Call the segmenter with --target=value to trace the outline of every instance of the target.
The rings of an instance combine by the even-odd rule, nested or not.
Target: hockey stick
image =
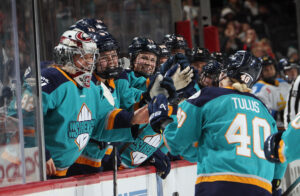
[[[117,162],[117,152],[116,152],[117,150],[115,145],[113,145],[113,165],[114,163],[113,168],[113,190],[114,196],[117,196],[118,193],[117,188],[117,171],[118,167]]]
[[[281,195],[283,196],[287,196],[291,193],[297,188],[300,183],[300,177],[298,177],[292,184],[292,185],[288,187],[286,191]]]

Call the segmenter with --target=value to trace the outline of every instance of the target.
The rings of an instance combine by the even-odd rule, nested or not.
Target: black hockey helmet
[[[92,19],[86,18],[85,18],[78,20],[74,25],[70,26],[69,30],[73,29],[79,29],[85,32],[86,33],[100,31],[107,31],[108,29],[107,27],[102,20]]]
[[[262,62],[262,66],[274,65],[276,70],[276,67],[275,60],[271,57],[268,55],[266,55],[261,57]]]
[[[207,50],[209,49],[196,47],[192,49],[190,56],[190,61],[193,62],[199,61],[204,62],[209,62],[207,61],[211,60],[211,56],[209,51]]]
[[[225,72],[228,77],[233,78],[237,80],[246,84],[248,88],[251,88],[259,78],[262,68],[262,64],[261,60],[252,55],[250,52],[242,50],[241,50],[239,51],[238,51],[234,54],[230,56],[229,57],[225,63],[223,72]]]
[[[160,47],[152,40],[148,38],[142,37],[136,37],[134,38],[133,38],[132,42],[129,46],[128,51],[132,65],[133,65],[134,60],[135,60],[139,53],[144,52],[150,52],[154,54],[159,58],[161,51]]]
[[[160,57],[170,57],[171,56],[171,52],[169,50],[166,46],[165,44],[159,44],[159,46],[161,50]]]
[[[94,32],[88,33],[89,35],[93,40],[96,44],[100,54],[99,56],[100,59],[104,57],[102,55],[101,53],[108,51],[112,51],[115,50],[118,54],[119,48],[118,43],[113,36],[109,33],[105,31],[96,31],[98,32]],[[109,66],[104,69],[102,69],[97,67],[96,72],[99,76],[105,79],[114,78],[118,77],[119,75],[123,70],[123,68],[118,64],[117,66],[113,67],[111,67]],[[116,58],[118,58],[117,55]]]
[[[169,50],[172,51],[174,49],[182,49],[186,50],[188,47],[188,46],[183,36],[174,34],[166,34],[163,39],[162,43],[164,43]]]
[[[218,86],[219,76],[221,72],[223,69],[223,65],[217,61],[215,60],[209,60],[207,64],[204,66],[200,75],[200,82],[204,80],[205,77],[208,77],[212,79],[212,85],[217,87]]]
[[[218,52],[215,52],[211,53],[211,58],[217,61],[223,65],[224,65],[226,58],[226,57],[225,53]]]

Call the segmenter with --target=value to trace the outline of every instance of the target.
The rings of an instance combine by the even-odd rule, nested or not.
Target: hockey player
[[[136,88],[140,90],[146,91],[147,87],[147,83],[149,83],[149,77],[155,74],[156,71],[159,64],[160,49],[156,43],[152,40],[147,38],[141,37],[136,37],[134,38],[133,38],[132,42],[129,46],[128,51],[130,58],[131,68],[132,69],[127,71],[128,79],[129,79],[130,87],[132,87]]]
[[[184,38],[180,35],[170,34],[166,34],[163,39],[162,43],[165,44],[165,45],[171,53],[172,57],[173,56],[178,53],[180,53],[186,55],[188,54],[189,50],[188,46]]]
[[[259,60],[246,51],[239,51],[229,58],[224,70],[220,75],[220,88],[205,88],[179,105],[177,116],[177,120],[167,126],[164,132],[166,145],[170,148],[170,152],[175,155],[179,154],[189,161],[197,162],[197,171],[198,177],[196,182],[195,195],[235,195],[233,196],[271,195],[272,191],[271,181],[275,178],[283,177],[274,175],[275,164],[268,162],[265,158],[263,150],[263,141],[272,133],[277,132],[276,123],[263,103],[253,95],[249,93],[252,86],[259,77],[261,70],[261,64]]]
[[[218,77],[221,72],[222,68],[222,65],[218,62],[215,60],[210,60],[202,69],[202,71],[199,78],[198,84],[200,88],[201,89],[205,87],[218,87],[218,82],[219,78]]]
[[[289,123],[288,127],[284,132],[280,132],[273,134],[270,136],[268,138],[265,142],[264,150],[267,160],[277,163],[281,162],[282,163],[289,163],[295,160],[296,160],[300,159],[300,155],[299,140],[300,136],[299,132],[300,128],[300,113],[298,113],[294,119]]]
[[[206,48],[201,48],[195,47],[197,48],[193,48],[191,53],[190,58],[191,65],[197,69],[199,74],[201,73],[204,66],[205,65],[207,64],[210,59],[211,61],[211,56],[209,52]]]
[[[167,61],[167,60],[171,55],[170,51],[168,49],[165,44],[160,44],[159,46],[161,50],[160,56],[159,59],[159,64],[161,65]],[[159,67],[158,68],[159,70]]]
[[[109,103],[104,96],[103,90],[100,86],[96,86],[90,81],[94,67],[94,61],[98,54],[96,45],[88,35],[81,31],[73,30],[68,30],[61,36],[59,44],[55,48],[55,53],[58,65],[55,65],[50,68],[43,70],[41,80],[43,101],[44,124],[47,164],[47,176],[62,177],[66,175],[69,166],[77,159],[88,142],[91,134],[96,141],[106,141],[131,140],[135,130],[132,125],[147,122],[147,110],[143,109],[138,111],[134,114],[123,110],[114,109]],[[118,129],[116,131],[111,129]]]
[[[87,32],[96,43],[99,51],[99,58],[96,63],[96,68],[92,80],[97,85],[101,85],[103,89],[107,89],[106,93],[104,94],[114,107],[129,110],[133,110],[133,106],[136,101],[133,95],[134,94],[133,89],[129,87],[128,79],[126,73],[121,71],[118,61],[118,48],[117,42],[109,32],[97,31],[95,32]],[[69,169],[68,174],[70,175],[74,175],[99,172],[103,169],[103,159],[107,159],[109,156],[111,148],[104,142],[98,142],[94,140],[92,135],[91,141],[87,145],[83,152],[76,161]],[[148,134],[149,130],[152,135],[158,134],[152,130],[151,126],[147,124],[147,133],[143,132],[144,133],[137,132],[137,138],[131,143],[136,143],[141,134]],[[145,97],[150,97],[145,94],[152,94],[153,89],[150,87],[159,88],[151,84],[149,84],[150,90],[145,92],[141,91],[139,95]],[[169,84],[165,80],[161,83],[165,88],[168,84],[170,88],[174,88],[172,82]],[[75,25],[75,27],[83,30],[88,29],[85,25],[84,28]],[[153,151],[147,151],[149,157],[153,154]],[[156,162],[158,161],[158,157],[155,158]]]
[[[268,56],[264,56],[263,58],[262,56],[262,65],[263,67],[261,75],[261,80],[260,80],[254,85],[252,89],[254,94],[259,98],[260,98],[270,111],[277,123],[277,126],[279,130],[283,130],[284,129],[283,120],[283,113],[286,103],[286,97],[288,93],[290,86],[287,82],[279,78],[276,78],[277,75],[276,70],[275,62],[272,58]]]
[[[299,63],[298,63],[293,60],[288,60],[284,58],[280,59],[279,63],[278,63],[282,73],[284,79],[289,83],[291,83],[296,80],[296,79],[299,74],[299,67],[300,69]]]

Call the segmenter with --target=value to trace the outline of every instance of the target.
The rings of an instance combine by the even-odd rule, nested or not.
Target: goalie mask
[[[118,61],[118,53],[119,49],[117,41],[114,38],[111,34],[105,31],[97,31],[99,32],[89,34],[94,41],[96,42],[98,50],[99,50],[99,58],[97,59],[96,66],[96,71],[97,75],[104,79],[115,78],[119,76],[119,75],[123,70],[121,66]]]
[[[81,31],[75,30],[69,30],[64,32],[60,39],[59,43],[54,49],[54,54],[57,64],[62,65],[64,70],[71,74],[74,80],[82,87],[89,87],[92,73],[94,69],[95,60],[98,56],[98,52],[97,47],[94,41],[85,33]]]
[[[147,78],[154,74],[158,66],[159,62],[158,58],[159,58],[161,50],[160,49],[158,45],[152,40],[147,38],[139,37],[135,37],[132,42],[128,49],[131,63],[132,67],[134,71],[137,76],[142,76]]]
[[[262,68],[261,60],[252,55],[251,53],[246,51],[241,50],[239,51],[238,51],[234,54],[230,56],[224,66],[224,70],[222,70],[226,75],[227,77],[236,79],[237,80],[242,83],[246,84],[248,88],[251,88],[259,78]]]

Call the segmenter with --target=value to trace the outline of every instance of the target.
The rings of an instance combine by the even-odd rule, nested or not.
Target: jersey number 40
[[[245,114],[238,113],[236,116],[229,127],[226,133],[225,132],[225,137],[228,143],[231,144],[235,143],[239,143],[241,145],[236,146],[236,154],[242,156],[251,157],[251,149],[247,146],[252,144],[251,143],[251,136],[248,135],[248,132],[247,119]],[[253,136],[252,135],[253,143],[253,152],[260,158],[265,159],[263,148],[261,145],[267,138],[271,133],[271,129],[269,124],[266,119],[263,119],[258,117],[254,117],[252,120]],[[261,142],[260,128],[262,128],[263,132],[263,142]]]

